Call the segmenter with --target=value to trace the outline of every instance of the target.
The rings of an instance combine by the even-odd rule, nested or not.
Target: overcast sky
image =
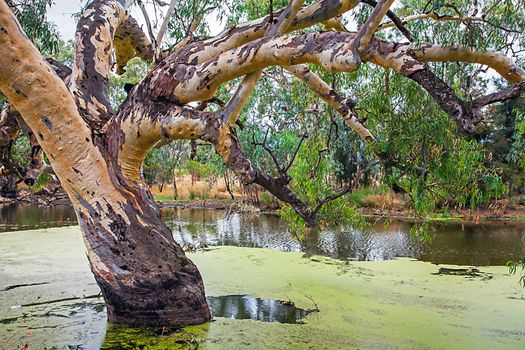
[[[63,40],[68,41],[66,40],[74,39],[74,35],[76,27],[76,22],[72,16],[72,14],[79,12],[81,5],[81,0],[54,0],[54,6],[53,4],[47,14],[48,19],[56,24]],[[222,25],[215,20],[214,15],[206,19],[210,25],[210,30],[212,35],[217,34],[222,30]],[[131,14],[143,27],[144,31],[146,31],[144,18],[139,8],[135,6],[132,9]],[[153,13],[151,6],[146,3],[146,7],[151,18]]]
[[[76,28],[76,22],[72,15],[80,11],[81,5],[81,0],[54,0],[54,5],[52,5],[47,15],[48,19],[56,24],[63,40],[67,40],[74,39],[74,35]],[[144,20],[142,14],[139,9],[134,8],[131,12],[133,17],[141,24],[144,25]],[[145,7],[149,7],[147,3]]]
[[[73,13],[79,12],[80,7],[80,0],[54,0],[54,4],[48,12],[48,19],[56,24],[59,31],[61,35],[63,40],[73,39],[74,37],[76,23],[72,16]]]

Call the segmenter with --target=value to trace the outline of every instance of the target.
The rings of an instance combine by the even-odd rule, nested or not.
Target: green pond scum
[[[68,227],[4,233],[0,236],[0,348],[20,349],[26,346],[30,349],[321,349],[525,349],[525,291],[505,266],[475,267],[444,266],[408,259],[401,259],[379,262],[348,262],[320,256],[306,256],[302,253],[291,253],[259,248],[217,247],[188,254],[203,274],[208,296],[250,296],[263,300],[280,300],[310,312],[296,324],[216,317],[211,323],[179,329],[131,329],[107,324],[104,306],[97,286],[89,270],[79,227]]]

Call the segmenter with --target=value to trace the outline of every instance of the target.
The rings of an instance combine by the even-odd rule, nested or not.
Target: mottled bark
[[[8,192],[11,197],[17,197],[17,184],[23,181],[27,186],[33,186],[37,181],[44,170],[49,170],[43,160],[43,153],[34,133],[28,128],[18,112],[12,107],[10,103],[6,103],[2,110],[0,118],[0,177],[8,177],[2,181],[4,185],[0,195],[4,196]],[[11,160],[11,150],[14,143],[18,137],[23,134],[27,135],[31,146],[29,156],[30,160],[28,166],[18,165]]]
[[[370,42],[374,34],[377,30],[380,24],[387,13],[394,0],[380,0],[374,8],[374,9],[366,21],[360,29],[356,35],[355,42],[355,47],[360,53],[364,53]]]
[[[87,51],[78,54],[71,84],[71,93],[49,65],[28,41],[13,15],[2,0],[0,4],[0,50],[3,63],[0,67],[0,88],[36,135],[39,143],[49,157],[55,171],[74,206],[83,232],[91,268],[100,287],[108,307],[108,319],[113,322],[131,325],[180,325],[202,323],[210,319],[201,277],[194,264],[186,258],[182,250],[174,241],[170,231],[165,225],[147,187],[140,183],[133,183],[126,179],[116,156],[125,136],[119,128],[100,129],[106,116],[100,114],[105,94],[98,90],[92,91],[90,87],[97,89],[107,87],[103,69],[109,69],[110,52],[83,60]],[[102,1],[94,3],[86,12],[79,28],[85,28],[91,25],[87,18],[97,19],[110,9],[113,14],[125,13],[116,2]],[[110,21],[95,22],[95,32],[103,36],[111,33]],[[92,49],[100,54],[109,43],[100,40],[101,48],[96,45]],[[85,108],[87,95],[91,97],[88,101],[97,101],[92,108]],[[87,39],[78,45],[85,47],[98,41]]]
[[[2,109],[0,115],[0,150],[6,148],[10,143],[16,139],[20,132],[20,129],[16,118],[15,111],[11,108],[10,104],[5,104]]]

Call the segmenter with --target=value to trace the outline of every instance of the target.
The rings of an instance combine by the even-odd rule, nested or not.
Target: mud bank
[[[190,254],[203,274],[208,296],[249,294],[262,299],[289,300],[302,309],[318,308],[320,312],[310,312],[302,324],[288,324],[219,318],[206,325],[187,328],[170,335],[170,330],[157,332],[107,326],[102,299],[97,298],[98,290],[87,264],[81,236],[78,227],[41,230],[0,233],[0,330],[1,348],[16,349],[28,344],[29,349],[55,348],[60,349],[133,348],[168,349],[180,348],[219,349],[520,349],[525,348],[525,290],[520,287],[516,276],[508,276],[506,267],[481,267],[476,275],[437,274],[441,266],[407,259],[379,262],[345,262],[317,256],[305,258],[302,253],[287,253],[265,249],[222,247]]]

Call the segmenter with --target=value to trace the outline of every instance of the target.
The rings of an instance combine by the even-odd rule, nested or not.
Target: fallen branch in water
[[[91,299],[95,299],[102,298],[102,293],[97,293],[99,294],[90,295],[82,297],[77,297],[75,296],[66,298],[50,300],[48,301],[37,302],[25,304],[17,305],[19,307],[26,307],[44,305],[63,302],[67,301],[78,300]]]
[[[319,309],[317,304],[314,299],[306,294],[305,293],[305,297],[311,301],[314,305],[315,308],[305,310],[309,313],[312,312],[320,312],[320,309]]]
[[[7,291],[18,288],[25,287],[41,285],[49,284],[51,282],[39,282],[37,283],[23,284],[7,286],[7,287],[1,290],[0,291]]]

